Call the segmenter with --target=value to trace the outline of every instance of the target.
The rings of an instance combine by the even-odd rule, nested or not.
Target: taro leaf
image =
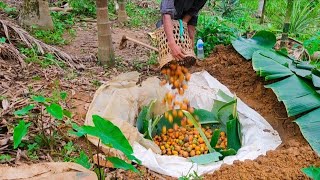
[[[241,54],[244,58],[248,60],[251,59],[254,52],[260,49],[269,49],[273,48],[276,42],[276,37],[273,33],[266,31],[259,31],[250,39],[245,39],[241,37],[240,37],[232,42],[233,47],[235,48],[237,52]]]
[[[283,102],[285,106],[289,117],[297,115],[301,113],[307,112],[316,108],[320,107],[320,95],[314,91],[314,93],[312,94],[310,94],[300,97],[289,100],[284,100]],[[285,88],[284,90],[286,90]]]
[[[148,129],[147,130],[148,126],[148,121],[146,120],[146,116],[148,111],[148,107],[147,106],[143,106],[142,109],[139,114],[137,120],[136,124],[138,131],[142,134],[144,134]]]
[[[136,173],[140,173],[139,172],[133,165],[128,163],[123,160],[118,158],[119,157],[109,157],[105,159],[109,161],[113,164],[114,169],[115,168],[117,168],[125,170],[130,170]]]
[[[268,85],[264,86],[267,88],[271,88],[273,90],[277,97],[279,101],[287,100],[296,98],[304,96],[309,94],[314,91],[313,90],[310,86],[305,83],[302,79],[295,75],[293,75],[281,81]]]
[[[72,123],[72,128],[74,129],[67,132],[71,135],[74,135],[78,137],[81,137],[85,135],[86,134],[85,129],[84,131],[82,125],[81,127],[76,124],[77,123]],[[73,131],[74,130],[76,131]]]
[[[237,151],[231,148],[225,150],[221,150],[219,151],[225,158],[225,156],[229,156],[236,155]]]
[[[219,129],[215,129],[212,136],[210,143],[211,147],[215,148],[216,145],[219,139],[221,130]]]
[[[320,134],[319,126],[320,124],[320,118],[319,120],[320,114],[320,108],[317,109],[299,118],[294,121],[295,122],[298,124],[301,131],[304,137],[308,142],[315,152],[320,156],[320,138],[319,140]]]
[[[53,103],[51,104],[50,105],[46,107],[47,112],[55,118],[59,120],[62,120],[63,118],[63,110],[61,106],[57,104]]]
[[[63,110],[63,115],[69,118],[72,118],[72,113],[71,112],[67,110]]]
[[[62,100],[66,100],[67,96],[67,93],[65,91],[61,91],[63,92],[60,92],[60,97]]]
[[[194,163],[198,163],[196,164],[203,165],[210,164],[210,163],[219,161],[219,157],[223,156],[220,153],[216,152],[211,152],[213,153],[205,154],[201,155],[188,158]]]
[[[130,154],[134,153],[133,152],[133,150],[131,146],[128,141],[119,128],[109,121],[97,115],[92,115],[94,126],[82,126],[83,131],[87,134],[97,137],[101,140],[103,144],[107,146],[112,147],[123,152],[128,158],[132,160],[132,159],[136,160],[136,158]]]
[[[14,128],[13,137],[14,145],[14,149],[16,149],[19,145],[21,143],[22,139],[27,133],[28,129],[31,124],[30,122],[26,124],[24,120],[20,120],[18,125]]]
[[[227,143],[228,148],[231,148],[237,151],[241,148],[241,145],[240,140],[238,134],[238,120],[236,119],[232,119],[227,122],[227,133],[226,131],[227,136],[228,144]]]
[[[320,167],[315,167],[311,166],[306,168],[301,169],[302,172],[306,174],[306,175],[312,179],[316,180],[320,180]]]
[[[76,158],[75,159],[74,163],[75,162],[79,164],[88,169],[90,169],[92,165],[89,160],[89,157],[84,153],[86,152],[82,151],[80,152],[80,156]]]
[[[42,103],[46,102],[46,100],[44,96],[32,96],[32,100],[36,101],[34,102]]]
[[[22,116],[28,114],[30,110],[32,110],[35,106],[33,104],[29,104],[31,105],[28,105],[21,109],[14,112],[14,114],[18,116]]]
[[[208,124],[215,123],[215,124],[219,123],[219,122],[216,117],[213,113],[204,109],[195,109],[193,115],[198,117],[199,119],[199,123],[202,124]]]

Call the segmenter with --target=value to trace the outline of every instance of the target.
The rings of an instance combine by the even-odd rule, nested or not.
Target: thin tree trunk
[[[290,25],[291,15],[293,10],[293,6],[294,0],[287,0],[287,8],[285,20],[283,28],[283,31],[281,39],[280,47],[282,48],[287,46],[288,40],[288,35],[290,27]]]
[[[52,30],[53,28],[53,22],[51,16],[50,17],[49,5],[47,0],[24,0],[22,9],[20,13],[19,20],[19,22],[22,26],[27,28],[35,25],[39,27],[37,28],[48,30]]]
[[[118,21],[123,23],[124,22],[128,21],[127,20],[127,16],[125,8],[125,0],[118,0],[119,2],[119,6],[118,17]]]
[[[262,8],[260,18],[261,16],[260,23],[261,24],[265,23],[264,22],[265,12],[267,1],[268,0],[260,0],[259,3],[259,11],[260,9],[260,3],[262,3]]]
[[[108,0],[98,0],[96,1],[97,9],[97,16],[98,36],[98,59],[103,65],[114,66],[115,61],[112,43],[111,28],[111,22],[109,21],[108,14],[108,8],[107,3],[108,5]]]
[[[262,15],[263,9],[265,2],[265,0],[259,0],[258,12],[257,16],[258,14],[258,17],[261,17]]]

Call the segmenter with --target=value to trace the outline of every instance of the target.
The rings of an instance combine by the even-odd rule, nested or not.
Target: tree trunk
[[[123,23],[124,22],[128,21],[127,20],[127,16],[125,8],[125,0],[119,0],[119,6],[118,17],[118,21]]]
[[[258,14],[258,17],[262,17],[263,9],[263,8],[265,4],[265,0],[259,0],[258,12],[257,16]]]
[[[290,27],[290,23],[292,11],[293,11],[293,6],[294,0],[287,0],[287,8],[285,20],[283,28],[283,31],[281,39],[280,47],[282,48],[287,46],[288,42],[288,35]]]
[[[24,0],[23,5],[23,7],[20,13],[19,19],[19,23],[24,27],[30,27],[35,25],[36,26],[41,29],[48,30],[52,30],[54,26],[53,27],[53,22],[51,16],[50,17],[49,5],[47,0]]]
[[[264,23],[265,11],[266,6],[267,2],[267,0],[260,0],[259,3],[259,14],[260,12],[260,5],[262,5],[262,8],[260,16],[261,17],[260,22],[260,24],[263,24]]]
[[[115,62],[114,54],[113,50],[111,32],[111,22],[109,21],[108,14],[108,8],[107,3],[108,5],[108,0],[96,0],[97,10],[97,16],[98,36],[98,60],[104,65],[113,66]]]

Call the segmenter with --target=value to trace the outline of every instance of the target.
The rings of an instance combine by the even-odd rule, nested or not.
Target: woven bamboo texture
[[[173,21],[173,33],[176,44],[183,50],[186,55],[186,56],[183,60],[176,62],[187,67],[193,65],[196,61],[196,56],[194,52],[190,37],[189,36],[186,23],[183,24],[184,27],[183,40],[181,39],[179,34],[180,32],[179,28],[180,26],[178,21],[174,20]],[[167,42],[168,42],[165,34],[163,24],[160,28],[159,27],[155,33],[156,39],[156,40],[159,52],[158,61],[161,68],[169,65],[171,61],[176,61],[170,52],[170,49]]]

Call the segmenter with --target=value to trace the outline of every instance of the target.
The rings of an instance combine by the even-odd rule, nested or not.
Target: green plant
[[[294,1],[293,10],[290,25],[290,33],[294,33],[297,34],[301,33],[305,33],[307,29],[313,28],[315,25],[319,25],[320,21],[320,16],[319,18],[320,10],[320,3],[316,4],[316,5],[311,2],[307,4],[305,4],[300,1]]]
[[[31,124],[32,123],[28,123],[26,124],[24,120],[20,120],[18,125],[14,128],[13,136],[14,144],[14,149],[16,149],[19,145],[21,143],[22,139],[27,133],[28,129]]]
[[[69,33],[69,35],[73,36],[75,35],[75,31],[71,29],[75,22],[75,18],[74,18],[73,14],[65,14],[62,12],[51,12],[51,16],[53,21],[54,26],[54,30],[42,30],[38,29],[35,25],[32,29],[32,32],[35,37],[40,39],[44,41],[45,43],[57,45],[63,45],[68,43],[68,41],[64,38],[65,32]]]
[[[92,163],[91,165],[89,158],[85,153],[84,151],[81,151],[79,157],[75,158],[74,161],[75,162],[79,164],[88,169],[90,169],[92,167]]]
[[[126,138],[123,134],[120,129],[111,122],[97,115],[93,115],[92,117],[94,126],[89,126],[85,125],[81,126],[80,127],[75,124],[73,124],[73,128],[75,131],[70,132],[70,133],[79,137],[89,135],[99,138],[99,143],[100,145],[100,141],[105,145],[121,151],[130,160],[132,160],[138,163],[142,163],[136,157],[131,154],[133,154],[133,150],[131,146]],[[106,160],[108,160],[112,163],[115,168],[120,168],[126,170],[130,170],[134,172],[139,172],[134,166],[121,159],[117,157],[107,157]],[[98,145],[98,153],[99,155],[99,150],[100,148]],[[97,171],[100,172],[97,174],[101,175],[101,171]]]
[[[4,44],[6,42],[6,38],[5,37],[1,37],[0,40],[0,44]]]
[[[241,10],[241,7],[239,5],[239,0],[219,0],[214,2],[216,3],[216,4],[214,8],[212,8],[222,16],[230,16],[235,14],[233,13],[236,13]]]
[[[46,53],[45,55],[41,55],[37,50],[36,48],[20,48],[19,51],[27,57],[25,60],[28,63],[35,63],[40,65],[41,67],[46,68],[52,65],[54,65],[62,68],[65,67],[65,63],[60,61],[56,59],[54,55],[50,53]]]
[[[57,134],[55,130],[60,123],[54,120],[62,120],[65,118],[71,118],[71,112],[68,111],[62,108],[59,104],[55,103],[55,98],[46,98],[43,96],[32,96],[31,100],[33,101],[28,105],[21,109],[14,112],[15,116],[22,117],[28,116],[29,121],[32,121],[35,125],[41,129],[41,134],[38,135],[38,138],[42,141],[38,141],[38,145],[41,142],[46,146],[53,150],[54,145]],[[20,120],[19,124],[14,130],[14,148],[17,148],[21,141],[23,137],[27,134],[27,130],[31,123],[26,124],[24,120]],[[49,132],[45,129],[44,124],[44,119],[45,115],[50,115],[49,122],[49,129],[48,127]],[[60,98],[65,101],[66,97],[65,92],[60,93]],[[30,112],[35,109],[36,109],[40,108],[40,112]],[[30,147],[27,148],[34,149]],[[44,113],[43,108],[45,111]]]
[[[320,180],[320,167],[309,166],[311,167],[304,168],[303,167],[302,172],[306,174],[306,175],[312,179],[316,180]]]
[[[320,97],[318,89],[320,88],[320,72],[313,66],[305,62],[296,61],[272,49],[271,42],[274,41],[267,38],[273,37],[272,33],[264,31],[259,33],[252,40],[244,40],[243,38],[239,38],[233,42],[234,48],[243,56],[247,59],[252,59],[253,68],[259,76],[265,77],[265,80],[280,80],[265,87],[272,89],[278,98],[278,100],[283,102],[287,111],[289,117],[300,115],[301,116],[294,121],[298,124],[303,135],[308,142],[318,155],[320,154],[320,142],[317,140],[320,135],[320,121],[318,117],[320,116]],[[261,46],[258,48],[254,48],[251,44],[255,42]]]
[[[190,172],[186,175],[179,177],[178,180],[201,180],[204,178],[200,176],[199,176],[196,171],[193,171],[193,173],[190,173]]]
[[[158,62],[157,58],[158,58],[157,54],[155,52],[151,52],[149,56],[149,58],[147,62],[148,65],[156,65]]]
[[[304,42],[303,44],[304,46],[308,51],[310,55],[312,55],[315,53],[313,52],[320,51],[320,31],[318,32],[317,32],[314,36],[309,39],[305,41]]]
[[[75,15],[79,15],[85,17],[85,16],[94,17],[96,16],[96,4],[94,0],[68,0],[70,6],[74,9],[72,10]]]
[[[201,38],[204,42],[204,51],[206,56],[208,56],[211,52],[214,47],[219,44],[223,44],[226,45],[231,43],[231,38],[235,36],[235,29],[230,28],[226,23],[226,21],[222,18],[216,17],[218,16],[212,17],[214,16],[208,17],[204,16],[200,16],[199,19],[199,24],[197,28],[197,38]]]
[[[160,15],[155,8],[143,8],[138,6],[133,2],[130,1],[126,3],[126,10],[127,14],[129,17],[130,18],[128,24],[129,27],[133,27],[135,28],[143,26],[148,26],[155,25],[157,20],[161,19],[160,18]]]
[[[4,163],[10,161],[11,160],[11,156],[8,154],[1,154],[0,157],[0,163]]]
[[[6,13],[10,15],[15,15],[17,11],[15,7],[11,7],[9,6],[4,2],[0,2],[0,10],[2,10]]]

